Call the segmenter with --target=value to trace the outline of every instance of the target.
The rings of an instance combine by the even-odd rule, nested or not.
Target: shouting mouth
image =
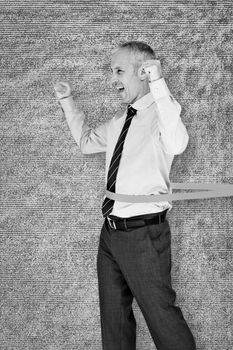
[[[117,87],[117,91],[120,93],[121,93],[125,90],[124,87],[120,86],[122,87]]]

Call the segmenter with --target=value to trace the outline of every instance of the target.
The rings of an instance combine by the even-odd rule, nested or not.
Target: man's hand
[[[62,82],[59,82],[54,85],[54,89],[56,94],[56,96],[58,99],[59,100],[70,96],[72,91],[72,89],[70,83],[64,81],[60,81]]]
[[[162,71],[161,64],[159,60],[147,60],[142,64],[142,68],[146,74],[148,78],[149,82],[152,82],[162,78]]]

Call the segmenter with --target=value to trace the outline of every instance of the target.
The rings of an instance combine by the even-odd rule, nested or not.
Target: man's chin
[[[124,105],[126,105],[130,104],[129,98],[126,97],[128,96],[120,96],[121,103]]]
[[[127,108],[130,103],[125,101],[121,101],[121,105],[123,108]]]
[[[125,91],[119,94],[119,98],[121,102],[122,105],[128,105],[132,103],[132,98],[130,99],[128,95],[128,94],[125,93]]]

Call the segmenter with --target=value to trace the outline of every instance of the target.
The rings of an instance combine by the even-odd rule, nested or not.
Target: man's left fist
[[[142,68],[145,72],[148,78],[149,82],[152,82],[162,78],[162,71],[161,64],[159,60],[147,60],[142,64]]]

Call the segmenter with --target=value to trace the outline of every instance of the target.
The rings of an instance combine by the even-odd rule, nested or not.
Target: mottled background
[[[73,139],[53,93],[53,82],[63,78],[69,79],[75,89],[74,96],[86,113],[88,124],[94,126],[111,117],[120,106],[118,98],[109,88],[109,59],[111,51],[119,42],[133,39],[146,41],[153,47],[162,63],[167,82],[171,90],[183,107],[182,117],[191,138],[186,152],[174,159],[171,175],[172,182],[206,182],[233,183],[232,172],[232,95],[233,50],[232,1],[180,1],[149,0],[145,1],[116,1],[0,0],[1,70],[1,252],[1,317],[0,350],[101,350],[101,344],[96,267],[96,256],[100,229],[102,224],[100,206],[104,190],[104,155],[82,155]],[[173,235],[173,283],[177,293],[177,300],[196,338],[198,350],[232,350],[231,318],[232,308],[232,197],[216,199],[175,202],[169,217]],[[135,302],[134,307],[138,324],[138,350],[150,350],[154,347],[143,318]]]

